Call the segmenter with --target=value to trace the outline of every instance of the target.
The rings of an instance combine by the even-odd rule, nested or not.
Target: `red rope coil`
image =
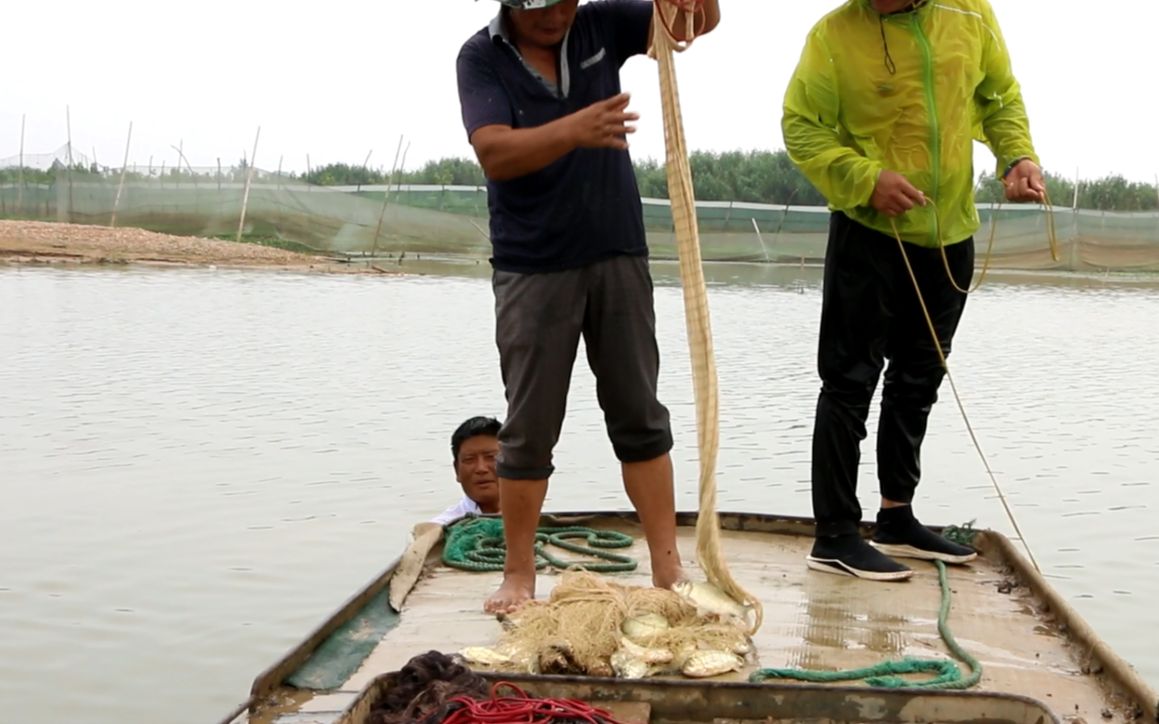
[[[491,699],[479,700],[465,696],[454,697],[448,701],[462,706],[443,720],[443,724],[551,724],[555,722],[583,722],[587,724],[621,724],[607,712],[581,701],[568,699],[538,699],[530,697],[520,688],[509,682],[497,682],[491,687]],[[499,692],[504,686],[514,691],[513,696],[500,696]]]

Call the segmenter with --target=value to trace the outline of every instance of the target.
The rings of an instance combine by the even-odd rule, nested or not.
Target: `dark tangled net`
[[[437,651],[430,651],[413,658],[396,674],[384,696],[371,710],[370,721],[374,724],[439,724],[460,705],[448,702],[454,697],[465,696],[482,700],[490,696],[490,686],[485,679],[451,658]]]

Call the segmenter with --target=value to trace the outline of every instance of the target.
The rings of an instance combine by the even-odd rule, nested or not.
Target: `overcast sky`
[[[294,169],[340,161],[359,165],[371,150],[370,165],[390,167],[401,135],[409,142],[408,169],[442,156],[471,154],[460,121],[454,67],[459,45],[496,12],[494,0],[384,0],[375,3],[244,0],[59,2],[7,2],[3,22],[4,71],[0,89],[0,158],[18,153],[22,114],[27,116],[25,152],[49,152],[66,143],[65,107],[70,106],[74,149],[109,165],[120,165],[129,121],[134,122],[130,162],[173,165],[179,141],[193,166],[234,162],[251,148],[259,124],[258,167]],[[1022,84],[1038,149],[1048,170],[1090,178],[1118,172],[1133,180],[1153,182],[1159,169],[1159,89],[1159,0],[1125,0],[1099,4],[1074,0],[992,0]],[[779,125],[782,95],[809,26],[840,1],[722,0],[722,25],[677,59],[687,142],[692,149],[782,149]],[[656,64],[641,56],[626,64],[622,80],[642,118],[631,148],[636,158],[664,156]],[[976,155],[979,169],[994,165],[981,145]]]

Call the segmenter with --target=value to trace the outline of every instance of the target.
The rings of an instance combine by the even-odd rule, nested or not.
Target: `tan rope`
[[[942,237],[938,210],[932,198],[926,197],[927,203],[934,207],[934,218],[938,244],[946,273],[951,284],[959,293],[970,294],[980,288],[990,268],[998,221],[998,214],[1002,205],[1000,200],[996,208],[991,209],[990,233],[981,273],[975,283],[968,289],[962,288],[957,282],[951,270],[947,254],[945,250],[945,241]],[[1043,204],[1045,212],[1046,233],[1052,260],[1058,262],[1060,258],[1054,218],[1054,211],[1048,195],[1044,192]],[[896,223],[892,222],[895,234],[897,235]]]
[[[699,2],[678,4],[672,0],[654,0],[652,44],[649,54],[658,60],[666,146],[666,172],[676,234],[697,413],[698,448],[700,455],[699,491],[699,511],[696,528],[696,551],[698,562],[708,581],[739,602],[752,607],[755,617],[750,634],[759,629],[763,621],[763,608],[759,600],[743,589],[731,576],[721,548],[719,520],[717,516],[715,470],[719,443],[718,394],[706,288],[701,259],[693,189],[683,130],[673,53],[688,49],[694,35],[695,12],[685,12],[685,41],[677,41],[671,30],[682,7],[699,6]]]
[[[901,237],[895,220],[891,219],[890,223],[901,254],[918,299],[935,348],[968,433],[1018,538],[1022,542],[1031,563],[1036,571],[1041,573],[1041,569],[996,477],[983,450],[968,416],[949,367],[947,358],[926,303],[918,280]],[[964,294],[970,294],[979,287],[988,267],[998,218],[992,215],[990,240],[981,276],[976,284],[970,289],[963,289],[954,278],[939,228],[938,235],[938,244],[949,281],[956,290]],[[1052,255],[1057,261],[1057,243],[1054,230],[1053,215],[1048,197],[1044,197],[1048,218],[1048,239]],[[933,207],[935,220],[938,216],[938,209],[932,198],[926,197],[926,202]]]
[[[954,381],[949,365],[927,307],[917,278],[909,259],[895,221],[891,219],[891,226],[919,301],[936,350],[969,435],[1018,538],[1022,543],[1035,570],[1041,573],[1039,565],[978,440]],[[990,267],[998,220],[998,212],[1001,208],[1001,199],[996,209],[992,209],[989,239],[981,273],[975,283],[967,289],[959,285],[952,272],[941,231],[938,207],[932,198],[926,196],[926,203],[933,207],[938,246],[949,283],[959,292],[968,295],[979,289]],[[1046,236],[1052,259],[1056,262],[1060,260],[1053,209],[1048,193],[1044,191],[1043,201],[1046,223]]]

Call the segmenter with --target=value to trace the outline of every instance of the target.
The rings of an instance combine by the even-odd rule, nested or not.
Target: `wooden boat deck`
[[[919,561],[905,561],[916,570],[912,580],[894,583],[871,582],[807,570],[803,562],[812,541],[807,522],[760,517],[722,515],[722,543],[733,577],[764,603],[764,624],[754,637],[758,666],[833,670],[867,666],[902,656],[950,658],[937,629],[940,592],[935,565]],[[1004,537],[983,532],[976,542],[984,554],[968,566],[949,566],[952,605],[948,624],[959,644],[981,662],[984,674],[976,690],[1024,696],[1039,701],[1065,721],[1136,721],[1140,715],[1154,721],[1156,698],[1093,634],[1031,569]],[[438,544],[429,554],[421,576],[407,598],[399,621],[338,690],[318,695],[280,687],[260,708],[234,721],[258,723],[332,723],[379,675],[399,669],[412,657],[432,649],[449,654],[468,646],[490,646],[497,642],[501,625],[480,606],[501,579],[498,572],[471,573],[444,566]],[[583,524],[627,532],[637,541],[627,553],[640,562],[636,572],[611,575],[628,584],[648,585],[651,577],[641,529],[630,515],[586,519]],[[683,516],[679,542],[690,572],[696,574],[693,519]],[[537,586],[541,597],[550,591],[558,574],[540,575]],[[711,681],[745,681],[753,667]],[[767,687],[794,686],[789,681]]]

